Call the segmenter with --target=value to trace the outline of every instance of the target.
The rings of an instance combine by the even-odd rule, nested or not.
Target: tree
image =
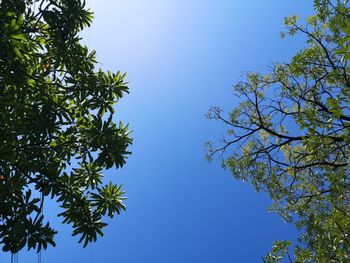
[[[80,43],[79,32],[91,23],[92,14],[81,0],[2,0],[0,4],[0,186],[0,239],[4,251],[16,252],[25,247],[39,251],[47,248],[48,244],[55,245],[54,238],[56,232],[44,218],[43,211],[44,200],[49,198],[57,201],[62,209],[60,215],[64,222],[73,226],[73,235],[78,235],[85,246],[90,242],[95,241],[98,235],[103,235],[102,230],[107,224],[102,221],[104,215],[111,217],[125,209],[122,186],[110,183],[103,185],[103,168],[122,167],[129,153],[127,149],[132,142],[127,125],[115,123],[113,106],[128,90],[124,74],[95,70],[96,59],[94,51],[90,52],[87,47]]]
[[[314,0],[316,14],[308,18],[305,26],[300,25],[296,16],[286,18],[287,35],[302,34],[306,39],[306,46],[295,55],[288,64],[274,64],[268,74],[248,73],[245,78],[234,85],[234,90],[240,101],[239,105],[226,115],[218,106],[209,109],[208,118],[224,122],[228,128],[227,135],[220,144],[207,143],[209,161],[217,154],[221,154],[222,166],[230,170],[236,179],[249,181],[257,191],[266,191],[273,201],[272,210],[277,212],[288,222],[294,221],[300,233],[299,242],[292,247],[290,241],[277,241],[272,250],[264,259],[265,262],[280,262],[284,257],[291,262],[348,262],[350,258],[350,172],[349,168],[350,118],[350,70],[348,61],[350,57],[350,11],[348,1]]]

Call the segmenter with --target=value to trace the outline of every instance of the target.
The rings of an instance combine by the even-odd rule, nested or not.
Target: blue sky
[[[276,239],[295,239],[297,233],[293,226],[286,224],[276,215],[267,212],[270,202],[265,194],[255,193],[249,184],[233,180],[229,172],[221,170],[219,162],[207,163],[204,159],[204,141],[220,139],[225,130],[224,125],[205,119],[205,114],[210,106],[220,106],[228,111],[238,104],[232,93],[232,86],[244,71],[263,71],[274,62],[286,62],[303,45],[302,38],[280,40],[278,33],[283,30],[283,17],[298,13],[302,18],[312,13],[312,1],[260,0],[243,1],[221,0],[89,0],[88,4],[95,13],[93,27],[84,32],[84,40],[90,48],[96,49],[101,68],[107,70],[127,72],[127,78],[130,82],[130,93],[117,106],[117,118],[129,123],[133,131],[134,143],[131,149],[133,153],[123,169],[106,171],[106,177],[119,184],[123,184],[128,196],[126,212],[112,220],[105,230],[105,236],[90,247],[82,249],[76,238],[70,236],[70,226],[61,226],[55,215],[59,212],[53,204],[44,208],[59,232],[56,248],[50,248],[42,254],[42,262],[73,262],[78,263],[121,262],[126,263],[157,262],[221,262],[261,262],[261,256],[267,253]],[[19,252],[19,262],[38,262],[35,253]],[[0,262],[10,262],[9,254],[0,254]]]

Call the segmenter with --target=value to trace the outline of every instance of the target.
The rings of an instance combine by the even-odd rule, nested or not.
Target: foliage
[[[235,178],[249,181],[257,191],[266,191],[274,202],[271,209],[278,212],[288,223],[294,221],[300,233],[298,244],[291,248],[290,242],[282,241],[276,242],[272,252],[263,259],[267,262],[279,262],[284,258],[292,262],[350,262],[350,175],[349,171],[350,115],[350,74],[349,69],[350,49],[350,8],[348,2],[320,0],[315,0],[314,4],[316,12],[314,16],[309,17],[305,26],[299,25],[297,16],[286,18],[287,32],[281,36],[300,34],[306,37],[306,47],[298,52],[289,63],[274,65],[268,74],[248,73],[246,78],[234,85],[235,92],[242,102],[226,116],[220,108],[214,107],[209,110],[208,117],[226,123],[229,132],[221,145],[217,146],[210,142],[207,144],[209,161],[216,154],[221,153],[223,167],[231,170]]]
[[[90,242],[96,241],[97,235],[103,235],[102,230],[107,224],[101,220],[104,215],[111,217],[125,209],[121,187],[110,183],[103,187],[103,168],[122,167],[128,154],[127,148],[132,142],[127,125],[116,125],[113,119],[114,113],[113,105],[128,91],[124,74],[95,70],[96,59],[94,51],[89,52],[88,48],[80,43],[81,37],[77,34],[85,27],[90,26],[92,14],[81,0],[1,0],[0,5],[0,188],[0,242],[3,246],[3,250],[14,253],[24,248],[41,250],[47,248],[48,244],[55,245],[54,238],[56,232],[44,218],[43,211],[44,200],[48,198],[57,201],[62,209],[61,215],[63,222],[73,225],[73,235],[79,235],[85,246]]]

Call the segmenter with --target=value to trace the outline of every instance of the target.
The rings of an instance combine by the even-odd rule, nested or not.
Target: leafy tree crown
[[[91,26],[92,14],[81,0],[25,0],[21,1],[3,0],[0,4],[0,175],[0,241],[4,251],[16,252],[27,246],[28,249],[46,249],[48,244],[55,245],[54,238],[56,232],[44,218],[43,209],[44,201],[48,198],[57,201],[62,209],[60,216],[73,227],[73,235],[78,235],[85,246],[90,242],[95,241],[106,225],[102,220],[104,215],[111,217],[125,209],[122,186],[110,183],[103,185],[103,168],[122,167],[130,153],[127,149],[132,142],[127,125],[115,123],[115,110],[114,105],[128,90],[125,74],[108,72],[95,69],[96,62],[95,51],[90,51],[82,44],[79,34],[84,27]]]
[[[236,179],[249,181],[255,190],[267,192],[274,202],[271,209],[278,212],[288,223],[294,220],[300,232],[299,241],[294,248],[294,254],[289,249],[291,243],[286,241],[277,241],[271,253],[265,257],[265,262],[278,262],[283,258],[298,262],[348,262],[350,258],[350,180],[349,159],[350,127],[350,73],[349,69],[350,27],[350,11],[348,1],[336,1],[316,0],[314,3],[316,14],[308,18],[306,25],[300,25],[297,15],[285,19],[287,31],[280,36],[300,34],[306,37],[306,46],[295,55],[289,63],[274,64],[268,74],[248,73],[245,78],[234,85],[235,93],[240,101],[239,105],[226,115],[219,107],[210,108],[208,117],[225,123],[228,127],[227,135],[219,145],[207,143],[209,161],[216,154],[221,154],[223,167],[230,170]]]

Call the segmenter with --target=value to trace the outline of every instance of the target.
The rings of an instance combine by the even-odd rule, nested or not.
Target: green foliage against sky
[[[120,186],[110,183],[103,186],[103,168],[122,167],[129,153],[127,149],[132,142],[127,126],[115,123],[114,112],[114,104],[129,90],[124,80],[125,74],[108,72],[95,69],[96,60],[95,53],[80,43],[79,32],[91,23],[92,14],[81,0],[61,0],[57,1],[39,0],[27,0],[23,1],[3,0],[0,4],[0,169],[0,241],[4,251],[16,252],[25,247],[40,250],[50,244],[55,246],[54,237],[56,232],[45,219],[43,212],[44,201],[49,198],[57,201],[62,209],[60,215],[65,223],[69,223],[73,228],[73,235],[78,235],[85,245],[103,234],[102,229],[107,225],[102,220],[104,215],[111,217],[125,209],[123,202],[123,191]]]
[[[296,53],[289,63],[273,65],[268,74],[248,73],[245,79],[235,84],[234,89],[241,103],[226,115],[219,107],[214,107],[208,112],[208,117],[225,123],[228,129],[226,138],[218,145],[208,142],[208,158],[212,159],[217,154],[221,154],[223,167],[230,170],[236,179],[249,181],[257,191],[266,191],[273,201],[272,210],[277,212],[288,222],[294,221],[299,231],[299,242],[291,247],[291,242],[287,241],[276,242],[271,253],[264,258],[266,262],[278,262],[283,258],[297,262],[350,262],[350,171],[349,167],[350,119],[350,73],[349,69],[350,25],[350,9],[348,1],[316,1],[314,3],[316,14],[308,18],[305,25],[299,22],[296,16],[286,18],[285,23],[288,31],[281,36],[300,34],[306,38],[305,48]]]

